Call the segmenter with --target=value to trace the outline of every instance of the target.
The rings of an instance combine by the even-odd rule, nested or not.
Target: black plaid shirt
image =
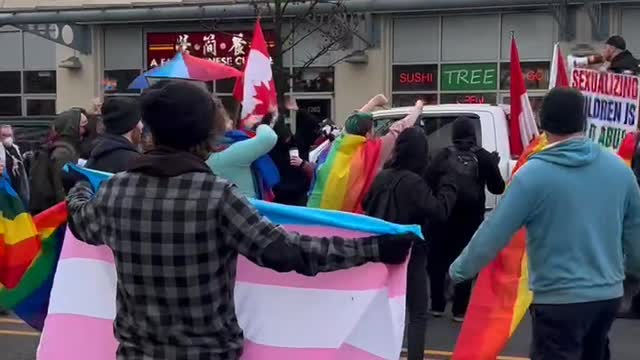
[[[260,215],[251,204],[228,183],[210,173],[195,172],[172,177],[154,177],[137,173],[119,173],[102,185],[95,196],[87,183],[81,182],[68,194],[68,208],[76,235],[89,244],[106,244],[114,253],[118,278],[117,291],[117,314],[114,325],[115,336],[119,342],[118,360],[156,360],[215,360],[238,359],[242,353],[243,335],[235,317],[234,290],[237,255],[242,254],[258,265],[264,266],[264,249],[275,241],[293,246],[304,261],[299,271],[308,275],[351,267],[380,259],[376,240],[348,241],[338,238],[317,238],[287,233],[280,227],[272,224]]]

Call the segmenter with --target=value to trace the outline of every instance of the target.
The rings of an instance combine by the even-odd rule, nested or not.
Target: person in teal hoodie
[[[261,167],[259,161],[272,163],[271,159],[264,158],[273,148],[276,144],[278,139],[277,135],[269,124],[259,124],[255,131],[255,136],[244,139],[230,139],[240,131],[227,131],[226,143],[219,147],[216,152],[212,153],[206,163],[212,170],[216,174],[235,184],[241,193],[248,198],[266,199],[261,192],[262,188],[259,183],[266,178],[278,177],[270,182],[279,181],[279,175],[274,163],[271,170],[267,167]],[[226,123],[231,124],[229,118],[221,104],[217,104],[218,116],[228,119]],[[261,170],[265,174],[260,174]]]
[[[629,274],[640,274],[640,192],[631,169],[613,153],[604,149],[584,136],[586,121],[583,96],[574,89],[554,89],[545,98],[541,111],[541,125],[551,146],[530,158],[514,177],[499,205],[480,227],[460,256],[450,267],[450,276],[455,283],[471,279],[494,259],[501,249],[507,246],[514,233],[524,226],[528,232],[527,247],[529,259],[530,287],[534,295],[531,311],[533,328],[531,360],[604,360],[609,358],[608,336],[623,294],[623,282],[626,269]]]

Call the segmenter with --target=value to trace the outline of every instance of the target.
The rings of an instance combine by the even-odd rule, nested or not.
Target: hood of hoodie
[[[134,152],[138,152],[132,143],[127,139],[120,135],[104,134],[99,140],[96,146],[91,153],[91,159],[98,159],[112,152],[121,150]]]
[[[427,164],[427,160],[429,152],[428,139],[422,128],[414,127],[402,131],[396,141],[393,155],[386,167],[398,170],[408,170],[418,174],[421,174]]]
[[[531,159],[535,159],[567,167],[580,167],[588,165],[597,159],[603,150],[602,150],[601,146],[588,139],[585,137],[580,137],[553,144],[548,148],[537,154],[531,157]]]
[[[77,144],[80,142],[80,134],[79,132],[80,128],[81,112],[76,110],[69,110],[59,114],[54,121],[54,128],[59,138]]]

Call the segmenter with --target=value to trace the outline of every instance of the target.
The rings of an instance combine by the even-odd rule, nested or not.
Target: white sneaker
[[[463,323],[464,321],[464,316],[453,316],[452,320],[457,323]]]
[[[429,312],[433,317],[438,318],[442,317],[444,314],[444,312],[436,311],[431,310],[430,312],[429,310]]]

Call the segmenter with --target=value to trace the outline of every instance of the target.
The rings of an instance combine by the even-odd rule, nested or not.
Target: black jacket
[[[400,134],[396,142],[392,158],[386,165],[386,169],[380,172],[376,177],[362,204],[364,210],[367,215],[377,217],[384,220],[400,224],[417,224],[422,226],[424,233],[429,223],[433,221],[443,222],[450,214],[456,201],[457,191],[455,179],[449,176],[443,176],[441,183],[434,187],[429,186],[421,175],[425,168],[428,155],[428,141],[423,129],[414,127],[406,130]]]
[[[385,169],[378,174],[363,202],[363,209],[367,215],[374,216],[379,209],[386,209],[390,206],[397,207],[386,213],[396,215],[386,216],[383,220],[401,224],[413,224],[424,225],[427,220],[445,221],[450,214],[456,201],[456,186],[452,178],[445,177],[435,193],[427,184],[421,176],[409,170],[395,169]],[[389,204],[386,196],[382,197],[378,195],[390,187],[394,198],[394,204]]]
[[[639,71],[639,62],[628,50],[624,50],[613,59],[609,67],[609,71],[616,73],[623,73],[630,70],[633,74],[637,74]]]
[[[477,203],[465,203],[458,201],[453,208],[451,215],[446,221],[433,224],[429,229],[434,237],[456,243],[456,248],[464,248],[484,219],[486,197],[483,190]],[[474,152],[478,160],[479,180],[492,194],[503,194],[505,187],[505,183],[501,175],[498,165],[493,155],[483,148],[479,148]],[[444,176],[452,170],[447,168],[449,163],[448,159],[450,150],[445,148],[436,155],[426,173],[427,182],[432,186],[438,186],[443,182]],[[454,139],[454,146],[460,149],[468,149],[475,145],[475,139]]]
[[[127,139],[120,135],[104,134],[96,146],[91,153],[91,155],[86,164],[86,168],[112,173],[122,172],[128,169],[134,160],[139,158],[140,154],[133,144]]]

